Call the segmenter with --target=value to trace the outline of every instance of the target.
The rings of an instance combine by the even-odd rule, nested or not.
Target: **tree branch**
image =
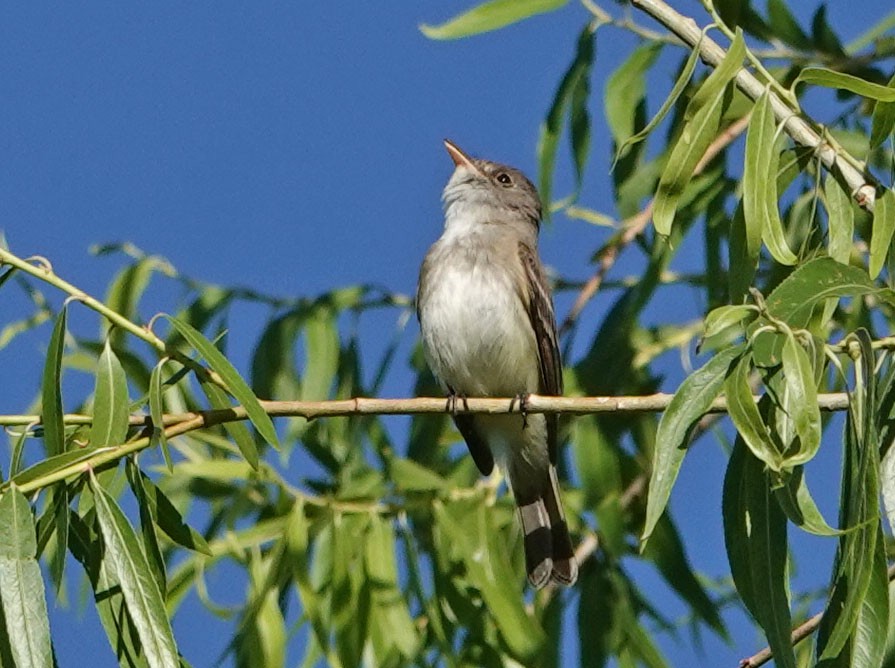
[[[857,204],[868,211],[873,212],[876,192],[879,185],[873,177],[858,168],[862,163],[816,131],[810,122],[798,114],[777,94],[771,91],[770,101],[775,116],[789,136],[798,144],[813,149],[823,165],[845,186]],[[652,17],[671,31],[693,49],[698,45],[700,56],[705,63],[714,67],[720,63],[726,52],[720,45],[704,34],[694,20],[679,13],[661,0],[631,0],[634,6]],[[738,88],[754,101],[763,94],[766,85],[744,67],[739,72],[735,80]]]
[[[310,420],[317,418],[364,415],[401,415],[444,414],[448,411],[446,398],[424,397],[402,399],[358,398],[322,401],[260,401],[262,407],[271,417],[303,417]],[[601,413],[640,413],[665,411],[674,394],[657,393],[652,395],[631,396],[560,397],[531,394],[526,403],[525,412],[530,414],[547,413],[578,415]],[[166,427],[199,421],[201,427],[248,419],[243,406],[235,406],[231,408],[164,415],[162,424]],[[518,398],[469,398],[457,405],[457,414],[494,414],[521,413]],[[818,394],[818,401],[822,411],[839,411],[848,408],[848,396],[844,393]],[[40,415],[23,414],[19,415],[0,415],[0,426],[17,426],[40,425]],[[92,423],[93,416],[82,414],[68,414],[63,417],[66,425],[87,425]],[[129,417],[131,427],[150,427],[153,423],[148,415],[133,415]],[[727,403],[725,397],[717,397],[711,406],[708,413],[727,413]]]

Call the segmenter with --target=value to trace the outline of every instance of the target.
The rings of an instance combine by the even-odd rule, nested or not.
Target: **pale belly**
[[[538,391],[539,371],[537,347],[528,316],[507,275],[488,264],[479,264],[472,267],[467,265],[461,270],[442,270],[429,285],[421,328],[425,352],[432,370],[443,383],[459,394],[470,396],[514,396]]]

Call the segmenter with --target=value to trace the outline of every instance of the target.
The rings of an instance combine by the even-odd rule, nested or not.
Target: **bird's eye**
[[[512,179],[506,172],[501,172],[496,176],[496,180],[501,184],[505,186],[509,186],[512,185]]]

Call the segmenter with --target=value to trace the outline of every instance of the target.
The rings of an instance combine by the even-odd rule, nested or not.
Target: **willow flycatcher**
[[[517,397],[523,405],[523,413],[478,415],[454,412],[454,420],[483,476],[490,474],[496,462],[507,478],[517,504],[522,526],[528,578],[533,587],[541,588],[551,579],[567,585],[576,581],[578,568],[561,503],[556,468],[558,443],[556,415],[524,414],[524,401],[528,394],[562,395],[563,384],[554,313],[549,287],[536,249],[542,207],[535,187],[519,170],[489,161],[471,158],[450,141],[444,143],[456,168],[443,192],[445,219],[443,234],[426,255],[419,277],[417,308],[425,354],[430,368],[448,392],[452,406],[465,397]]]

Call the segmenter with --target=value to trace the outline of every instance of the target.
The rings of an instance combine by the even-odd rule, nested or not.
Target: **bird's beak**
[[[479,169],[475,165],[470,157],[465,154],[461,149],[448,139],[444,139],[444,144],[448,152],[456,167],[465,167],[475,172],[479,172]]]

